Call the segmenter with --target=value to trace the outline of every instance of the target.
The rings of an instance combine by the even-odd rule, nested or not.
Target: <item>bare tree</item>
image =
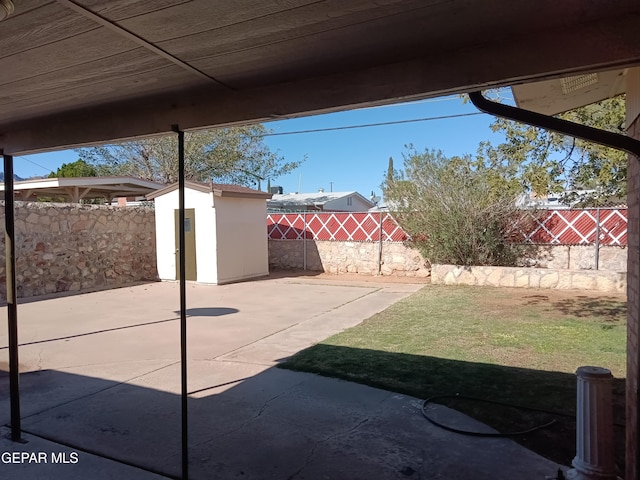
[[[264,136],[269,133],[262,124],[245,127],[233,127],[185,133],[185,175],[187,179],[202,181],[214,180],[220,182],[236,183],[249,186],[260,186],[262,180],[273,179],[288,173],[298,167],[305,160],[287,162],[264,143]],[[163,183],[172,183],[177,181],[178,166],[177,143],[176,134],[95,147],[82,148],[76,151],[82,159],[95,166],[99,175],[127,175]]]

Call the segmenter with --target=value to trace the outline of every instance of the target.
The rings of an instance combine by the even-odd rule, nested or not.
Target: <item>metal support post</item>
[[[19,380],[19,372],[17,312],[15,263],[15,225],[13,157],[2,152],[4,163],[5,203],[5,249],[6,271],[6,292],[8,323],[10,394],[11,439],[16,442],[21,440],[21,426]]]
[[[379,241],[378,264],[378,274],[381,275],[382,273],[382,261],[383,239],[383,214],[384,213],[380,212],[379,223]]]
[[[184,132],[180,130],[178,126],[173,126],[178,135],[178,182],[179,204],[179,259],[180,323],[181,381],[181,403],[182,425],[182,479],[187,480],[189,476],[188,439],[188,394],[187,371],[187,332],[186,309],[186,268],[185,235],[185,169],[184,146]]]
[[[304,213],[303,214],[303,225],[304,223],[303,232],[303,270],[307,271],[307,216],[306,212]]]
[[[595,248],[594,256],[595,260],[595,270],[599,270],[599,258],[600,236],[600,231],[601,227],[600,222],[600,208],[597,208],[596,213],[596,231],[594,248]]]

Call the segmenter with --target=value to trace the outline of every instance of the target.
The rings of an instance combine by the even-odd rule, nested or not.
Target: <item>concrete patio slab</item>
[[[24,435],[25,443],[15,443],[6,438],[10,430],[6,427],[0,427],[0,459],[0,470],[3,480],[48,480],[62,478],[66,480],[85,480],[89,478],[97,480],[163,480],[167,477],[95,455],[27,434]],[[22,457],[27,453],[29,457]]]
[[[417,399],[339,380],[274,368],[283,358],[363,320],[423,287],[418,284],[352,283],[300,278],[280,278],[221,286],[188,285],[190,462],[191,478],[296,479],[392,479],[401,478],[538,479],[556,472],[557,466],[509,440],[465,438],[433,426],[422,417]],[[57,467],[64,468],[64,478],[148,478],[136,473],[152,471],[173,477],[180,475],[180,406],[179,323],[177,318],[178,284],[159,283],[29,303],[19,306],[20,349],[23,424],[27,445],[0,443],[2,450],[40,448],[52,453],[67,448],[81,456],[76,464],[33,467],[0,463],[1,473],[9,472],[9,478],[59,478]],[[8,378],[0,372],[0,422],[9,422]],[[476,422],[445,407],[433,407],[450,422],[462,423],[467,428],[484,428]],[[6,332],[0,333],[0,362],[6,362]]]

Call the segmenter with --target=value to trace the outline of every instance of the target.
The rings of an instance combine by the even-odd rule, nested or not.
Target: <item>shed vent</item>
[[[594,73],[594,74],[581,75],[562,78],[560,80],[563,94],[568,94],[576,91],[591,85],[598,83],[598,75]]]

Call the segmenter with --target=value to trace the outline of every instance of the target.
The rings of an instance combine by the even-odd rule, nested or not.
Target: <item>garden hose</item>
[[[430,397],[423,401],[421,408],[422,415],[432,424],[448,431],[469,436],[484,437],[508,437],[519,436],[527,434],[549,427],[557,421],[554,419],[547,423],[533,427],[529,429],[520,431],[512,432],[497,433],[468,431],[459,429],[445,425],[435,420],[428,415],[425,409],[427,405],[435,400],[449,398],[470,400],[475,401],[511,407],[528,410],[537,411],[536,409],[495,401],[482,399],[480,398],[456,394],[454,395],[439,395]]]

